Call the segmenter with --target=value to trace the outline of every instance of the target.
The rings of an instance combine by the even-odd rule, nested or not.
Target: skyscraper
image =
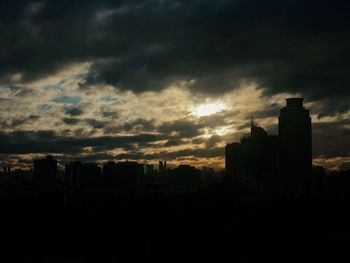
[[[309,110],[306,110],[303,105],[303,98],[291,98],[286,99],[287,105],[280,110],[279,123],[279,132],[281,156],[281,191],[286,198],[298,199],[306,195],[308,184],[312,169],[312,146],[311,123],[311,119],[309,114]]]
[[[232,143],[226,145],[225,152],[226,178],[233,178],[238,179],[247,189],[250,188],[249,192],[262,193],[263,198],[269,198],[273,195],[289,199],[299,199],[307,196],[311,178],[312,166],[312,151],[311,120],[309,112],[303,105],[303,98],[289,98],[285,107],[280,110],[279,123],[279,132],[278,136],[271,136],[261,127],[252,120],[251,127],[251,133],[250,137],[242,138],[240,143]],[[253,187],[246,187],[248,184]]]
[[[230,143],[225,146],[225,174],[227,178],[237,178],[242,175],[241,174],[242,164],[242,160],[241,160],[243,156],[241,152],[242,152],[242,147],[240,143]]]
[[[253,121],[251,123],[251,133],[249,137],[242,138],[240,143],[235,143],[227,144],[225,148],[225,161],[226,171],[225,182],[240,182],[243,188],[247,190],[247,193],[259,196],[263,198],[268,196],[271,197],[273,193],[273,181],[277,176],[279,172],[279,150],[278,137],[276,136],[270,135],[261,127]]]

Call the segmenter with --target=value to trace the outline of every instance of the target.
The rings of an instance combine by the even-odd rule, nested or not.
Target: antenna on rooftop
[[[254,121],[254,117],[252,114],[251,119],[251,127],[255,126],[253,127],[259,127],[259,125]]]

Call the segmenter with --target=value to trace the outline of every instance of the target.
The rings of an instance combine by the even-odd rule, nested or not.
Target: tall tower
[[[279,123],[279,133],[281,152],[281,190],[283,195],[288,198],[295,199],[299,199],[303,197],[307,194],[308,184],[311,175],[312,165],[312,140],[311,119],[309,113],[310,112],[303,107],[303,98],[291,98],[286,99],[287,105],[280,110]]]

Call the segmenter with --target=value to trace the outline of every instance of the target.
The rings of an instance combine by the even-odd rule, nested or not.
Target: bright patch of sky
[[[222,111],[228,108],[226,104],[222,102],[218,101],[214,101],[216,102],[210,102],[198,105],[199,106],[196,106],[192,113],[192,115],[199,117],[212,115]]]

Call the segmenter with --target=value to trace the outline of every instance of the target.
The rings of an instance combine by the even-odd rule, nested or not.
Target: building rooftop
[[[286,99],[287,105],[287,107],[300,108],[304,107],[303,106],[303,104],[304,98],[288,98]]]

